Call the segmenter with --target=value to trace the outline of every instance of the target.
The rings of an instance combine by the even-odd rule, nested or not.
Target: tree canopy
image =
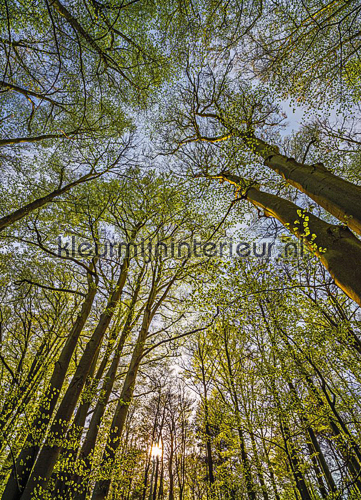
[[[361,168],[360,107],[361,89],[360,3],[352,0],[301,1],[245,0],[226,2],[196,0],[56,0],[32,1],[4,0],[0,6],[0,233],[1,245],[0,262],[0,495],[3,500],[356,500],[361,498]]]

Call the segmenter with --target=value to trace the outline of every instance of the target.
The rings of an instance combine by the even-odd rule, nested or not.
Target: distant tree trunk
[[[161,499],[163,495],[163,447],[162,450],[160,464],[157,456],[157,467],[161,466],[160,467],[160,476],[158,494],[158,498]],[[159,442],[163,441],[162,440],[162,435],[165,421],[166,409],[166,404],[164,404],[163,413],[159,428]],[[157,500],[157,485],[158,475],[156,470],[156,477],[154,489],[153,500]]]
[[[302,500],[313,500],[308,489],[302,469],[302,463],[299,457],[299,450],[297,445],[293,441],[291,432],[287,418],[288,417],[287,413],[282,406],[280,397],[273,374],[270,375],[270,385],[272,393],[277,409],[279,426],[282,438],[284,443],[284,447],[288,462],[291,469],[298,492]],[[271,331],[263,311],[262,315],[267,326],[267,331]],[[275,352],[272,352],[273,366],[276,366]],[[297,492],[295,496],[297,499]]]
[[[305,378],[305,381],[311,393],[315,398],[320,408],[325,408],[327,417],[328,423],[333,434],[340,451],[344,456],[346,464],[349,469],[351,475],[354,479],[357,486],[361,493],[361,483],[360,479],[361,469],[361,452],[357,443],[344,422],[336,407],[336,400],[331,401],[328,391],[328,385],[321,372],[311,361],[306,353],[306,361],[310,361],[320,380],[321,388],[316,387],[310,375],[303,364],[294,352],[292,347],[288,343],[296,365]],[[277,325],[279,330],[285,337],[287,344],[288,339],[280,325]],[[349,449],[353,450],[350,457]]]
[[[168,490],[169,488],[168,496],[168,500],[174,500],[174,474],[173,469],[174,447],[174,441],[175,435],[174,437],[175,424],[174,419],[172,414],[171,418],[169,435],[170,439],[170,449],[168,463],[168,475],[169,479]]]
[[[358,445],[351,434],[335,406],[336,400],[332,401],[331,400],[327,389],[328,385],[322,374],[312,361],[306,352],[303,351],[303,355],[313,368],[320,380],[321,386],[321,390],[316,387],[309,373],[304,364],[304,359],[300,360],[292,345],[290,344],[288,335],[278,322],[273,316],[273,320],[284,340],[289,349],[289,352],[298,369],[303,376],[311,394],[314,396],[320,408],[325,408],[325,413],[327,421],[334,436],[334,442],[345,459],[345,463],[356,486],[361,493],[361,482],[359,478],[361,473],[361,453]],[[271,330],[264,309],[260,303],[260,309],[267,328],[272,339]],[[348,447],[352,449],[352,453],[350,456]],[[330,484],[333,482],[329,476]],[[325,399],[321,398],[324,393]]]
[[[307,439],[307,445],[314,465],[315,471],[319,485],[321,494],[323,498],[327,498],[327,492],[324,486],[322,477],[324,477],[331,492],[336,492],[337,490],[334,480],[328,466],[313,429],[304,411],[296,390],[292,382],[288,383],[294,401],[300,409],[301,411],[300,419],[308,435],[309,439]]]
[[[316,436],[312,427],[310,425],[307,429],[310,439],[310,443],[312,446],[310,449],[310,453],[313,449],[313,453],[317,456],[315,457],[319,464],[321,469],[321,473],[326,480],[328,487],[331,492],[336,492],[337,488],[335,483],[331,472],[328,466],[324,455],[321,449]],[[321,481],[320,486],[321,488]]]
[[[343,456],[347,467],[354,482],[360,493],[361,493],[361,482],[360,478],[361,470],[360,462],[361,458],[359,447],[337,410],[334,403],[330,401],[326,390],[324,386],[322,392],[326,395],[326,403],[315,386],[311,378],[307,375],[306,380],[311,392],[316,398],[321,408],[328,406],[331,411],[326,411],[329,416],[329,424],[333,434],[336,439],[334,440],[337,445],[339,450]]]
[[[212,445],[212,435],[210,429],[209,417],[208,394],[204,363],[203,357],[199,349],[199,358],[201,365],[202,384],[203,394],[204,416],[204,421],[206,441],[206,452],[207,460],[208,476],[208,480],[211,487],[215,481],[214,474],[213,466]]]
[[[265,481],[261,464],[259,459],[258,452],[255,439],[254,434],[251,428],[250,426],[249,435],[250,433],[253,454],[255,461],[257,473],[261,487],[262,493],[264,500],[269,500],[269,498],[267,488]],[[250,420],[247,425],[251,426]]]
[[[155,440],[156,433],[158,422],[159,411],[160,407],[161,394],[159,391],[157,402],[157,407],[154,419],[151,438],[150,443],[150,452],[152,446]],[[146,467],[143,484],[142,495],[142,500],[146,499],[148,480],[149,470],[151,463],[151,455],[149,451],[149,454],[147,454],[147,458]]]
[[[290,464],[295,480],[297,488],[301,496],[302,500],[313,500],[308,490],[302,471],[301,463],[298,456],[298,452],[292,442],[291,436],[291,432],[287,423],[285,419],[281,415],[280,420],[281,435],[282,434],[285,446],[287,456],[289,460]],[[282,412],[282,409],[279,410]]]
[[[159,469],[159,458],[157,455],[156,459],[155,474],[154,479],[154,483],[152,495],[152,500],[157,500],[158,481]]]
[[[179,464],[177,464],[177,474],[179,494],[179,500],[183,500],[183,495],[185,487],[185,478],[186,470],[185,461],[186,443],[187,435],[185,421],[185,417],[183,413],[181,423],[181,452],[180,457]]]
[[[274,494],[275,500],[281,500],[277,487],[275,478],[274,474],[274,470],[270,459],[268,451],[266,447],[265,441],[263,435],[262,438],[262,442],[264,454],[266,461],[269,473]]]
[[[159,488],[159,492],[158,496],[159,500],[163,500],[164,498],[164,464],[163,455],[162,453],[160,468],[160,473]]]
[[[311,442],[307,439],[306,440],[307,446],[313,466],[314,471],[318,485],[318,488],[322,498],[327,498],[328,496],[327,490],[324,483],[323,478],[323,474],[319,466],[317,459],[315,455],[315,451],[313,447]]]
[[[244,434],[241,423],[241,412],[238,394],[235,383],[231,357],[229,349],[227,333],[225,328],[223,328],[223,342],[227,367],[228,377],[228,384],[236,415],[237,427],[239,437],[241,453],[242,462],[244,470],[247,493],[250,500],[256,500],[256,495],[255,488],[250,464],[245,441]]]

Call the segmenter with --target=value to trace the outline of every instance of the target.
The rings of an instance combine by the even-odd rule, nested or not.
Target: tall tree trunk
[[[294,234],[309,247],[311,251],[317,255],[336,283],[346,294],[358,304],[361,305],[361,261],[361,243],[346,227],[329,224],[302,209],[293,203],[280,197],[261,191],[254,187],[247,187],[244,180],[240,177],[228,174],[213,177],[226,180],[240,189],[244,189],[243,196],[256,207],[263,209],[266,216],[275,218],[281,222],[290,232]]]
[[[347,467],[352,478],[354,479],[356,487],[361,491],[361,483],[359,478],[361,471],[360,465],[361,455],[358,445],[343,421],[335,406],[336,400],[331,401],[327,389],[328,385],[322,374],[307,353],[302,349],[303,357],[308,361],[321,381],[321,391],[315,385],[311,377],[304,364],[304,359],[299,358],[294,348],[290,343],[288,335],[278,322],[276,318],[272,318],[279,332],[282,336],[297,367],[304,378],[310,392],[315,398],[319,407],[325,409],[326,420],[335,439],[333,440],[337,445],[339,450],[343,456]],[[261,303],[259,303],[263,318],[273,343],[275,346],[275,339],[274,339],[264,310]],[[348,448],[349,446],[353,452],[349,457]],[[323,399],[321,392],[325,395]]]
[[[153,500],[157,500],[157,495],[159,499],[161,499],[163,495],[163,447],[162,445],[161,459],[159,462],[159,457],[157,457],[157,467],[155,479],[154,491],[153,496]],[[158,432],[159,442],[163,442],[162,439],[162,434],[164,426],[166,411],[166,404],[164,404],[163,413]],[[157,493],[158,473],[158,469],[160,466],[160,476],[158,494]]]
[[[66,185],[60,188],[54,190],[50,193],[27,204],[8,215],[0,218],[0,232],[13,224],[19,220],[25,217],[30,213],[42,207],[50,202],[54,199],[69,191],[76,186],[86,182],[93,179],[98,178],[101,174],[90,173],[81,177],[77,180]],[[1,146],[1,140],[0,143]]]
[[[24,381],[20,385],[19,381],[16,389],[12,388],[11,394],[7,394],[5,402],[0,413],[0,427],[2,430],[0,437],[0,453],[5,442],[5,437],[9,432],[17,416],[23,412],[37,388],[37,385],[44,375],[52,362],[52,358],[54,354],[51,348],[47,353],[44,359],[44,353],[45,347],[49,340],[48,335],[45,335],[41,344],[37,350],[28,373]],[[60,349],[64,342],[55,341],[53,347],[56,352],[58,342]],[[24,437],[28,435],[27,431]]]
[[[133,394],[137,375],[144,349],[151,317],[151,306],[147,304],[144,315],[142,325],[136,343],[120,396],[119,401],[113,419],[105,451],[103,455],[103,461],[111,463],[114,461],[116,452],[120,444],[120,438],[124,428],[125,422],[129,407]],[[93,500],[104,500],[108,493],[110,486],[111,478],[103,480],[97,481],[92,497]]]
[[[151,492],[151,494],[152,500],[157,500],[158,484],[159,466],[159,458],[157,455],[156,460],[155,474],[154,479],[153,492]]]
[[[346,464],[350,471],[350,473],[354,478],[355,482],[361,493],[361,482],[359,478],[361,473],[361,451],[358,444],[352,435],[336,407],[336,398],[331,399],[329,393],[329,386],[322,373],[315,365],[309,357],[307,353],[303,353],[306,359],[311,364],[320,380],[321,388],[316,387],[309,373],[306,369],[303,362],[300,360],[292,347],[289,343],[287,336],[281,327],[276,325],[285,338],[294,360],[298,368],[303,375],[310,392],[315,398],[319,407],[325,410],[326,418],[340,451],[344,456]],[[353,453],[349,457],[350,448]]]
[[[356,185],[335,175],[329,171],[321,164],[309,165],[297,162],[294,158],[290,158],[279,153],[275,147],[256,137],[251,137],[248,144],[253,151],[264,159],[264,164],[283,177],[285,181],[307,195],[319,205],[358,234],[361,235],[361,186]]]
[[[158,419],[160,407],[161,397],[161,392],[159,391],[157,402],[157,407],[154,419],[151,438],[150,443],[150,451],[148,455],[147,453],[147,460],[145,474],[143,483],[142,494],[142,500],[145,500],[147,492],[147,488],[148,482],[149,471],[151,464],[152,459],[151,456],[151,449],[153,444],[155,440],[156,432],[158,423]]]
[[[66,436],[68,425],[74,411],[92,364],[94,357],[97,353],[102,340],[114,314],[114,311],[120,299],[127,277],[129,265],[129,259],[127,256],[123,261],[117,283],[109,299],[104,312],[101,315],[99,321],[91,338],[87,344],[74,375],[60,404],[59,408],[50,429],[47,441],[42,448],[35,463],[33,470],[22,495],[20,500],[30,500],[35,491],[43,491],[47,489],[47,484],[63,446],[61,440]]]
[[[73,442],[72,446],[64,451],[61,455],[60,461],[67,463],[66,470],[61,470],[61,479],[58,478],[55,483],[54,492],[62,498],[69,498],[69,494],[66,496],[66,483],[72,480],[74,473],[74,462],[77,457],[80,442],[83,430],[92,400],[89,397],[82,401],[78,408],[72,425],[68,432],[66,440]],[[86,381],[84,391],[89,391],[91,395],[95,392],[105,369],[111,353],[116,335],[118,323],[122,315],[118,314],[117,325],[114,327],[109,339],[106,351],[95,375],[96,366],[98,362],[99,350],[93,360],[91,368]]]
[[[327,499],[328,495],[323,479],[323,474],[319,466],[318,460],[317,459],[315,455],[315,450],[310,440],[306,438],[306,440],[307,446],[312,463],[314,471],[318,485],[318,488],[321,495],[321,497]]]
[[[170,441],[170,449],[168,463],[168,476],[169,478],[168,483],[169,481],[168,488],[168,500],[174,500],[174,477],[173,468],[174,446],[174,431],[173,433],[174,426],[173,415],[171,418]]]
[[[250,500],[256,500],[256,495],[255,488],[250,464],[243,432],[241,422],[241,413],[238,395],[236,387],[228,341],[226,329],[223,327],[223,342],[225,350],[228,376],[228,383],[234,407],[236,415],[237,427],[240,443],[242,463],[244,468],[247,493]]]
[[[269,498],[267,488],[265,481],[261,464],[258,456],[258,452],[255,439],[254,434],[251,427],[251,423],[248,418],[249,432],[250,436],[252,445],[253,456],[254,456],[256,467],[257,473],[261,487],[262,493],[264,500],[269,500]]]
[[[2,500],[15,500],[19,499],[26,484],[43,440],[51,417],[53,413],[63,385],[69,365],[76,347],[79,337],[90,313],[97,289],[96,283],[90,275],[88,276],[89,284],[88,291],[83,303],[81,310],[74,324],[59,358],[55,364],[52,376],[48,387],[42,402],[38,410],[30,432],[26,438],[24,446],[17,459],[15,465],[15,470],[12,471],[3,494]]]
[[[100,396],[93,413],[86,436],[79,455],[79,459],[84,461],[83,468],[90,473],[91,463],[91,455],[95,447],[96,442],[102,419],[114,384],[119,363],[125,342],[131,332],[134,308],[134,306],[138,296],[136,296],[132,307],[128,314],[128,316],[122,332],[119,338],[111,364],[104,379],[100,393]],[[75,496],[75,500],[81,500],[86,498],[86,488],[79,487],[79,490]],[[81,477],[73,475],[73,482],[81,483]],[[85,477],[85,484],[86,482],[87,477]]]
[[[298,492],[302,500],[312,500],[311,496],[306,483],[302,469],[302,463],[299,457],[299,450],[292,440],[292,436],[288,421],[287,420],[287,415],[282,406],[279,392],[276,386],[274,375],[271,370],[270,377],[270,385],[275,403],[277,408],[278,418],[281,435],[284,443],[284,447],[286,454],[294,479]],[[272,352],[273,361],[272,366],[276,366],[275,352]],[[267,330],[271,332],[263,311],[262,314],[267,326]],[[268,359],[267,361],[263,358],[267,365],[269,371]],[[297,494],[294,495],[297,499]]]
[[[337,488],[335,483],[331,472],[328,466],[324,455],[320,447],[319,443],[312,427],[308,425],[307,431],[310,438],[310,441],[312,444],[313,451],[316,455],[316,457],[329,489],[332,492],[336,492]]]
[[[215,481],[214,472],[212,450],[212,437],[210,429],[209,418],[209,410],[208,399],[207,384],[203,356],[199,348],[199,356],[201,364],[202,383],[203,391],[204,417],[204,421],[206,441],[206,452],[208,472],[208,480],[211,488]]]
[[[328,494],[323,480],[324,475],[322,469],[320,469],[319,462],[322,463],[319,459],[317,450],[321,452],[317,439],[310,424],[309,423],[307,417],[303,413],[303,409],[294,386],[292,382],[288,382],[293,402],[300,410],[300,420],[307,434],[306,437],[306,442],[310,457],[312,462],[318,485],[320,493],[323,498],[327,498]],[[328,471],[329,472],[326,462],[324,462]],[[322,453],[323,460],[324,458]]]
[[[262,442],[263,450],[266,461],[270,476],[272,486],[274,494],[275,500],[281,500],[280,497],[277,487],[274,472],[273,466],[270,459],[268,451],[266,447],[264,436],[262,436]]]
[[[326,395],[326,403],[312,381],[308,374],[306,381],[309,387],[311,393],[315,396],[317,401],[321,408],[328,407],[330,411],[326,410],[330,427],[335,439],[334,440],[345,461],[346,465],[355,484],[361,494],[361,479],[360,481],[361,468],[360,464],[361,458],[359,447],[337,410],[334,403],[330,401],[327,393],[327,389],[323,388],[322,392]]]
[[[159,491],[158,496],[159,500],[163,500],[164,498],[164,461],[163,452],[161,458],[160,470],[159,489]]]
[[[301,496],[302,500],[313,500],[308,490],[302,471],[301,463],[298,456],[298,452],[293,443],[292,444],[291,433],[288,424],[281,414],[280,419],[280,426],[285,446],[287,456],[289,460],[291,467],[295,480],[297,488]],[[279,410],[282,412],[282,409]]]
[[[105,449],[102,459],[104,464],[108,463],[112,464],[121,441],[120,440],[124,427],[126,418],[133,395],[137,376],[140,364],[144,353],[146,340],[151,322],[158,309],[167,296],[177,277],[177,273],[170,279],[162,295],[153,307],[156,297],[158,284],[161,276],[162,265],[160,264],[159,269],[154,268],[151,288],[147,302],[144,311],[142,323],[140,330],[133,352],[115,413],[113,419]],[[92,500],[103,500],[107,497],[111,483],[111,478],[96,481],[92,497]]]
[[[303,408],[300,400],[297,394],[297,392],[292,382],[288,382],[293,400],[301,410],[300,419],[307,433],[309,438],[307,442],[311,457],[313,461],[315,470],[319,484],[321,493],[325,499],[327,496],[327,492],[323,491],[323,483],[322,478],[317,470],[318,464],[320,468],[320,472],[326,480],[328,487],[332,493],[338,491],[334,481],[334,480],[323,453],[321,449],[314,431],[309,421],[308,417]]]
[[[299,162],[280,153],[277,146],[272,145],[257,137],[252,133],[239,131],[233,127],[227,125],[227,120],[218,117],[225,127],[227,128],[242,140],[246,147],[264,160],[264,165],[268,167],[283,177],[288,183],[307,195],[319,205],[358,234],[361,235],[361,186],[356,185],[335,175],[329,171],[321,164],[309,165]]]

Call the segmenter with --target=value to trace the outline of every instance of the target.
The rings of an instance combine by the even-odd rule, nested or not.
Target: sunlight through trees
[[[0,498],[4,500],[360,500],[361,496],[361,140],[360,117],[361,79],[361,4],[354,0],[244,0],[229,2],[210,0],[50,0],[3,0],[0,4],[0,179]]]

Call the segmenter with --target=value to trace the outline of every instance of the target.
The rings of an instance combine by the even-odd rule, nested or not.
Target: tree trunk
[[[168,463],[168,467],[169,485],[168,500],[174,500],[174,481],[173,466],[174,446],[173,421],[173,417],[172,419],[170,433],[170,450]]]
[[[19,499],[28,479],[47,429],[50,419],[53,413],[63,385],[69,365],[76,347],[78,340],[87,319],[90,313],[96,292],[96,285],[93,280],[89,276],[89,288],[80,312],[62,351],[58,360],[55,364],[53,372],[48,388],[32,425],[32,430],[28,435],[22,450],[19,455],[15,465],[15,469],[10,476],[3,494],[2,500],[15,500]]]
[[[209,421],[209,411],[208,402],[207,385],[205,373],[204,363],[202,355],[199,348],[199,354],[201,365],[202,382],[203,390],[204,414],[204,420],[206,440],[206,456],[208,471],[208,480],[211,487],[215,481],[213,467],[213,462],[211,436]]]
[[[78,408],[72,425],[69,431],[68,430],[67,441],[72,440],[74,444],[70,448],[65,450],[61,455],[60,461],[66,462],[66,470],[61,470],[61,479],[58,478],[55,483],[54,490],[55,493],[62,498],[70,498],[66,494],[66,483],[72,479],[73,475],[73,464],[77,457],[78,451],[83,429],[84,427],[91,403],[91,398],[87,398],[87,400],[82,401]],[[91,395],[97,388],[104,371],[113,347],[114,337],[117,328],[115,327],[110,338],[104,355],[95,375],[95,372],[98,361],[99,353],[99,349],[93,360],[91,368],[86,381],[84,391],[89,391]]]
[[[2,452],[3,445],[5,441],[5,437],[9,432],[9,430],[17,416],[24,411],[33,394],[36,389],[40,379],[43,378],[52,360],[51,350],[58,343],[55,341],[51,349],[47,350],[45,360],[43,354],[50,337],[45,335],[41,344],[37,350],[28,373],[24,381],[14,389],[12,386],[10,393],[7,394],[5,402],[1,410],[0,417],[0,427],[2,430],[0,437],[0,452]],[[61,341],[60,347],[66,342]],[[26,437],[28,432],[23,436]]]
[[[302,209],[289,201],[274,195],[261,191],[253,187],[244,190],[244,197],[256,207],[263,209],[266,216],[277,218],[287,229],[308,246],[311,251],[317,255],[336,283],[347,295],[359,305],[361,305],[361,253],[361,243],[346,227],[329,224]],[[244,187],[244,181],[239,177],[227,174],[219,177],[239,187]]]
[[[95,447],[96,442],[102,418],[104,414],[114,383],[120,359],[125,342],[130,332],[131,323],[132,317],[129,315],[125,326],[119,339],[112,362],[105,377],[100,393],[100,397],[97,403],[91,419],[87,433],[82,447],[80,452],[79,459],[84,460],[84,468],[90,472],[91,462],[91,455]],[[86,498],[86,489],[82,488],[75,496],[75,500],[81,500]],[[73,480],[79,483],[81,479],[80,477],[74,475]]]
[[[143,319],[142,326],[140,330],[134,351],[130,363],[122,389],[117,407],[113,419],[105,451],[103,455],[103,461],[113,463],[116,452],[120,444],[120,438],[124,428],[125,422],[129,407],[132,398],[138,371],[142,357],[150,323],[150,307],[147,306]],[[104,500],[109,492],[111,478],[97,481],[91,500]]]
[[[76,371],[61,402],[55,418],[50,429],[46,444],[42,448],[37,459],[32,473],[21,496],[21,500],[29,500],[33,497],[34,490],[43,491],[47,488],[47,484],[63,446],[60,439],[65,437],[70,420],[74,411],[89,372],[102,340],[113,316],[116,307],[120,299],[127,277],[129,265],[129,258],[124,259],[116,286],[112,293],[105,309],[100,318],[97,326],[90,340],[87,344]]]
[[[257,473],[261,487],[262,493],[264,500],[269,500],[269,498],[267,488],[265,481],[261,464],[258,456],[258,452],[254,436],[254,434],[251,428],[251,423],[248,418],[248,423],[250,430],[249,434],[251,439],[253,453],[255,461]]]
[[[26,216],[37,209],[42,207],[47,204],[55,198],[60,196],[65,193],[69,191],[74,187],[90,180],[96,178],[101,175],[90,173],[83,176],[77,180],[66,185],[61,188],[55,190],[42,197],[35,200],[16,210],[10,214],[0,219],[0,232],[4,230],[7,227],[13,224]]]
[[[291,433],[287,423],[281,415],[280,420],[280,425],[286,451],[291,467],[295,480],[297,488],[301,496],[302,500],[312,500],[311,496],[309,492],[302,472],[301,464],[299,460],[297,451],[294,446],[291,439]],[[282,412],[282,408],[280,411]]]
[[[157,310],[169,292],[176,279],[177,274],[169,281],[161,297],[153,307],[157,292],[157,288],[161,275],[161,265],[159,270],[155,267],[153,270],[153,276],[151,288],[147,302],[144,311],[142,323],[140,330],[133,352],[117,406],[113,419],[105,449],[102,459],[104,464],[108,463],[112,464],[121,441],[120,440],[124,427],[126,418],[133,395],[134,389],[139,368],[144,353],[145,345],[151,322]],[[111,477],[97,481],[91,499],[94,500],[103,500],[107,497],[111,483]]]
[[[255,500],[256,496],[252,472],[248,456],[244,435],[241,424],[241,413],[238,396],[236,388],[230,353],[228,343],[227,332],[224,330],[223,339],[226,357],[228,376],[228,383],[235,410],[237,423],[237,428],[239,437],[241,452],[241,456],[244,469],[247,494],[250,500]]]
[[[132,398],[140,364],[142,360],[150,325],[158,309],[167,296],[174,283],[177,278],[177,271],[168,282],[163,293],[154,306],[157,290],[162,273],[162,262],[159,265],[154,267],[151,289],[149,295],[144,311],[142,323],[122,389],[116,410],[113,419],[102,459],[104,464],[114,462],[116,452],[119,446],[129,408]],[[91,500],[104,500],[107,496],[109,492],[111,482],[111,478],[98,480],[95,485]],[[182,267],[187,262],[184,261]]]
[[[315,371],[321,382],[321,391],[317,388],[314,383],[309,373],[304,366],[304,359],[300,360],[293,347],[289,344],[289,339],[286,333],[279,324],[277,320],[273,318],[278,330],[282,335],[292,357],[301,374],[303,375],[310,392],[315,398],[320,408],[325,408],[327,422],[334,437],[333,442],[337,444],[338,448],[344,459],[351,476],[354,480],[356,486],[361,493],[361,483],[359,478],[361,471],[360,462],[361,464],[361,453],[358,445],[335,407],[336,400],[331,401],[327,389],[328,385],[322,374],[312,361],[306,352],[302,351],[303,355]],[[260,306],[264,320],[269,332],[270,331],[266,317],[262,307]],[[348,446],[354,453],[349,457]],[[324,394],[325,400],[322,397],[321,392]],[[332,484],[333,480],[329,483]]]
[[[323,453],[321,449],[314,431],[309,421],[308,417],[305,413],[300,400],[297,394],[297,392],[292,382],[288,382],[292,397],[295,403],[301,410],[300,419],[309,437],[307,443],[314,466],[321,492],[321,493],[325,499],[327,497],[327,493],[323,491],[323,483],[322,476],[324,477],[331,492],[336,492],[337,488],[334,481],[326,461]],[[321,470],[318,474],[318,463]]]
[[[269,472],[273,490],[274,494],[275,500],[281,500],[280,497],[277,487],[274,472],[273,466],[270,459],[268,451],[266,447],[264,436],[262,436],[262,442],[263,450],[265,458]]]
[[[147,456],[146,467],[142,491],[142,500],[145,500],[147,492],[147,488],[148,482],[149,471],[151,464],[152,459],[151,457],[151,453],[147,454]],[[150,443],[150,451],[153,444],[155,440],[156,432],[157,429],[159,412],[161,399],[161,393],[159,392],[157,403],[157,407],[155,415],[154,420],[151,438]]]
[[[155,471],[154,482],[153,491],[151,495],[152,499],[153,500],[157,500],[158,483],[159,467],[159,458],[157,455],[156,460],[156,464]]]
[[[287,183],[291,185],[307,195],[319,205],[358,234],[361,235],[361,186],[356,185],[335,175],[326,169],[322,164],[308,165],[297,162],[294,158],[290,158],[278,152],[278,148],[265,142],[257,137],[244,134],[242,138],[244,143],[256,154],[264,159],[264,164],[283,177]]]

